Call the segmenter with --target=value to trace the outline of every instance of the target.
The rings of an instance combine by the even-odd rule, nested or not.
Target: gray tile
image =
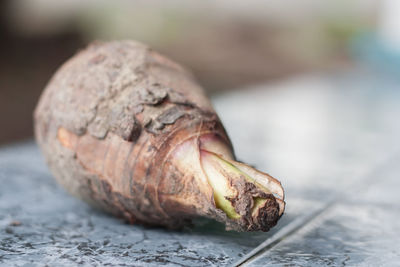
[[[275,246],[266,250],[247,262],[246,266],[328,266],[397,266],[400,262],[400,195],[398,191],[400,187],[399,175],[400,171],[400,154],[360,179],[364,184],[355,183],[355,187],[347,189],[346,193],[339,198],[320,215],[298,231],[294,233]]]
[[[400,148],[400,124],[396,123],[400,113],[400,91],[396,90],[398,81],[362,73],[349,75],[302,77],[272,85],[268,85],[214,98],[214,103],[232,139],[239,158],[279,178],[286,189],[287,210],[279,224],[268,233],[244,233],[226,232],[220,224],[207,220],[198,220],[195,227],[178,232],[125,224],[121,221],[91,208],[67,194],[54,182],[33,141],[0,148],[0,265],[28,266],[32,265],[73,266],[80,264],[88,266],[160,266],[222,266],[232,264],[246,258],[248,253],[267,240],[280,235],[295,222],[305,223],[303,227],[287,236],[251,260],[251,265],[262,266],[269,264],[294,266],[347,265],[389,265],[399,262],[399,223],[399,184],[397,160],[388,161]],[[336,203],[320,215],[313,212],[334,198]],[[311,214],[318,216],[310,222],[302,219]],[[371,176],[371,170],[382,164],[387,167],[381,168]],[[341,199],[343,191],[349,192]]]
[[[341,203],[335,206],[330,211],[311,223],[294,235],[288,238],[272,249],[266,252],[254,260],[249,262],[246,266],[349,266],[396,266],[400,261],[400,240],[399,207],[390,206],[375,204],[349,204]],[[395,212],[390,212],[390,210],[395,210]]]

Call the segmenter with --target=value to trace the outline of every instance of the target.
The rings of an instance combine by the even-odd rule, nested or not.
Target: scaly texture
[[[143,45],[132,41],[94,43],[67,62],[58,70],[43,93],[35,111],[35,134],[54,176],[73,194],[94,205],[132,222],[136,221],[156,225],[162,225],[172,228],[179,227],[195,216],[207,216],[226,223],[228,229],[243,230],[267,230],[277,222],[284,210],[283,191],[279,182],[265,174],[259,174],[275,189],[264,191],[243,176],[229,185],[235,195],[226,197],[238,218],[229,218],[225,209],[218,206],[215,201],[216,194],[210,183],[209,167],[204,164],[212,153],[217,162],[229,162],[236,168],[232,173],[248,172],[248,166],[234,161],[231,144],[209,101],[188,72],[180,66]],[[255,211],[255,197],[265,199]]]

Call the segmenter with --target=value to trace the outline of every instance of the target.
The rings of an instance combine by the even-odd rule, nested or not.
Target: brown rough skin
[[[238,220],[228,218],[224,212],[216,207],[213,197],[213,190],[202,173],[199,153],[203,149],[224,155],[227,160],[233,160],[232,146],[222,125],[203,91],[185,69],[142,44],[131,41],[117,41],[106,43],[94,43],[64,64],[56,73],[43,93],[34,114],[36,138],[55,177],[69,192],[94,205],[130,221],[175,228],[184,225],[195,216],[208,216],[226,224],[227,228],[240,231],[251,230],[267,230],[275,224],[283,212],[283,199],[278,201],[272,194],[262,196],[268,200],[255,221],[244,210],[258,193],[244,184],[239,186],[251,199],[245,203],[239,199],[230,200],[242,217]],[[189,167],[181,162],[188,157],[179,155],[179,147],[194,147],[192,163]]]

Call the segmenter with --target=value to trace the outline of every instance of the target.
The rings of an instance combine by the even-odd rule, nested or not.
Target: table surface
[[[97,266],[229,266],[241,264],[248,266],[282,265],[295,266],[391,266],[400,263],[400,152],[399,133],[400,100],[399,79],[360,71],[355,73],[303,76],[282,82],[260,86],[215,97],[214,104],[232,139],[238,158],[256,166],[281,180],[286,192],[287,210],[277,226],[267,233],[240,233],[224,231],[222,225],[209,220],[198,220],[195,227],[176,231],[125,224],[120,220],[95,210],[64,192],[53,180],[33,140],[0,148],[0,266],[74,266],[78,265]]]

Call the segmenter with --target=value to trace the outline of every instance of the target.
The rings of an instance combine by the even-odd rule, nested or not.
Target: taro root
[[[285,209],[284,193],[279,181],[245,164],[235,161],[231,143],[219,119],[202,89],[187,70],[144,45],[133,41],[116,41],[107,43],[94,43],[65,63],[56,73],[44,91],[35,111],[35,135],[51,170],[56,179],[71,193],[93,205],[132,222],[176,228],[188,224],[193,217],[204,216],[225,223],[227,229],[241,231],[267,231],[276,224]]]

